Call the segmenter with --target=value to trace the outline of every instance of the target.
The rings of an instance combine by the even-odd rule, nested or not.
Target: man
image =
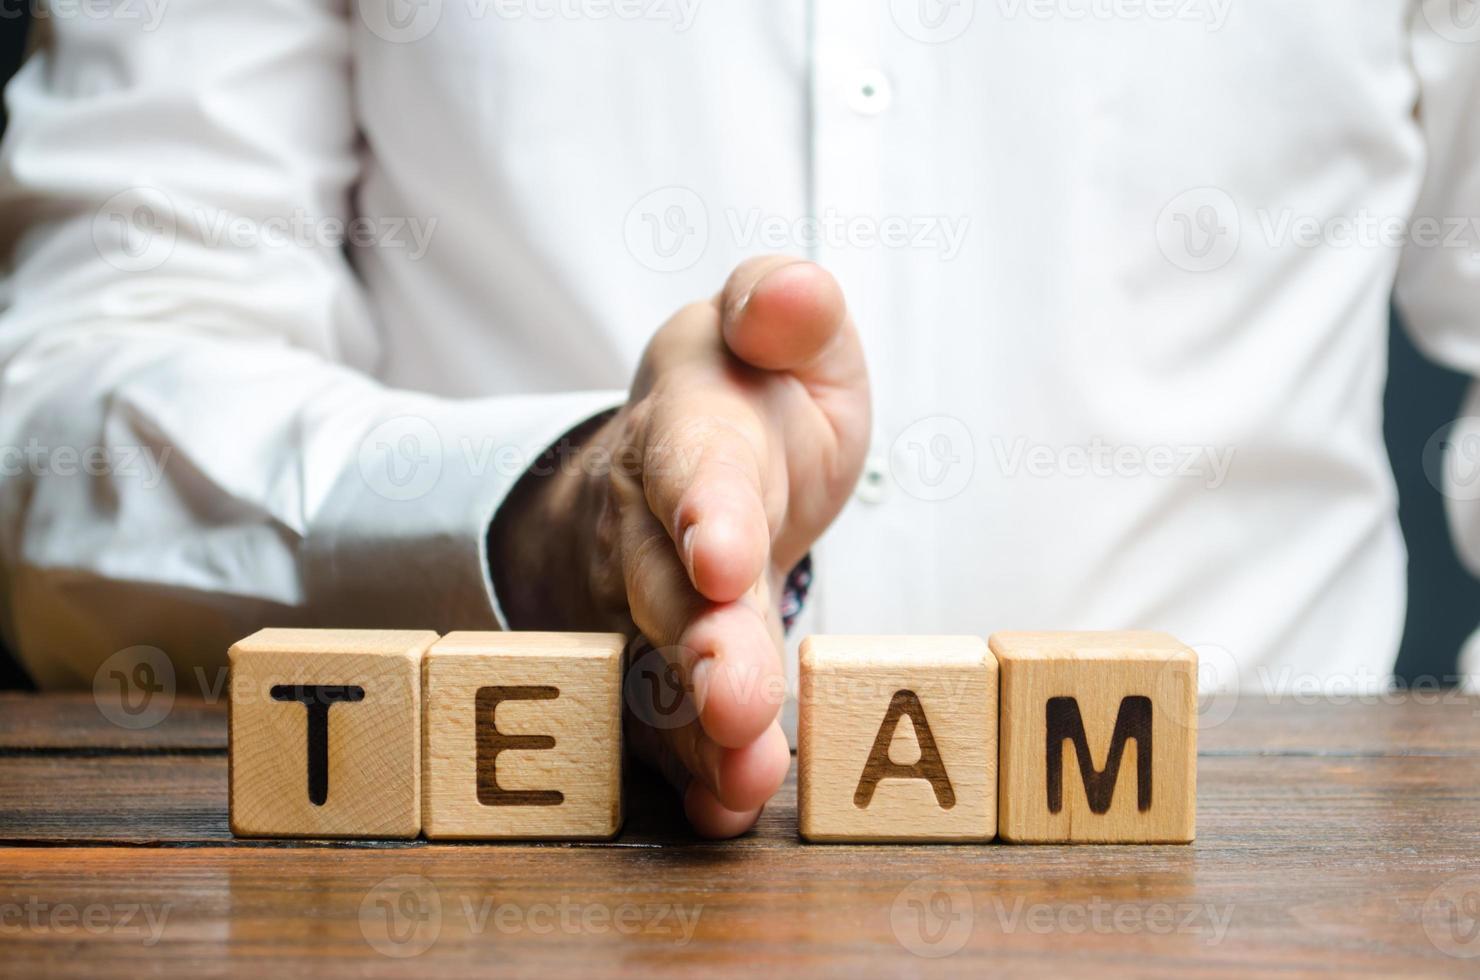
[[[13,122],[0,151],[0,222],[10,268],[0,329],[0,439],[14,450],[0,492],[9,640],[42,685],[85,685],[105,657],[137,643],[160,647],[177,667],[218,665],[229,641],[264,624],[637,629],[684,669],[698,717],[639,747],[677,778],[696,829],[721,837],[747,829],[788,765],[777,717],[782,593],[816,573],[802,630],[984,633],[998,628],[1157,627],[1199,645],[1218,682],[1365,689],[1384,684],[1400,634],[1404,559],[1379,424],[1388,300],[1393,289],[1427,350],[1458,368],[1480,368],[1480,238],[1465,219],[1480,210],[1480,14],[1472,0],[1142,3],[794,0],[641,3],[360,0],[178,0],[45,18],[48,37],[7,93]],[[1472,487],[1457,467],[1448,486],[1466,554],[1480,550]]]

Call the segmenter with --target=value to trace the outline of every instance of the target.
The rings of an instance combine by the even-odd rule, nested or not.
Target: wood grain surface
[[[0,695],[0,976],[278,975],[591,977],[604,975],[1017,976],[1027,975],[1246,976],[1251,972],[1475,976],[1480,966],[1480,736],[1480,700],[1432,691],[1368,702],[1228,697],[1208,705],[1200,738],[1198,839],[1187,846],[806,845],[796,838],[795,784],[789,781],[751,836],[725,843],[698,842],[685,832],[666,790],[640,770],[630,772],[628,821],[616,841],[585,844],[235,841],[227,825],[225,708],[180,695],[165,720],[148,731],[121,732],[85,697]]]

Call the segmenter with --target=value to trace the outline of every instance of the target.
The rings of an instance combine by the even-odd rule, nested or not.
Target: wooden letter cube
[[[234,834],[251,836],[413,838],[421,824],[420,776],[421,656],[438,638],[431,631],[264,629],[236,643],[230,650],[230,822]]]
[[[1002,838],[1014,842],[1184,843],[1194,839],[1196,793],[1197,653],[1166,634],[1150,632],[996,633],[989,639],[1002,673],[1000,795]]]
[[[617,834],[622,820],[621,789],[622,740],[621,671],[625,639],[617,634],[510,632],[454,632],[441,639],[426,655],[424,667],[424,829],[428,839],[605,839]]]
[[[971,636],[812,636],[802,643],[798,762],[800,832],[809,841],[907,842],[992,840],[997,828],[997,663],[983,640]]]

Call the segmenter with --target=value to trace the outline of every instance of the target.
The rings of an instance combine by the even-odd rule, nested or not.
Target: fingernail
[[[694,542],[697,529],[697,523],[689,525],[683,532],[681,542],[681,546],[685,562],[691,570],[693,566],[693,558]]]
[[[728,312],[728,320],[732,322],[738,320],[749,302],[756,288],[759,284],[759,279],[750,285],[750,287],[739,299],[732,304]]]
[[[715,796],[723,802],[723,792],[720,780],[721,764],[723,757],[724,750],[721,746],[706,739],[700,742],[698,749],[700,758],[708,776],[708,781]]]
[[[689,673],[690,693],[694,701],[694,708],[696,713],[702,713],[707,697],[712,667],[712,657],[707,656],[699,658],[691,667]]]

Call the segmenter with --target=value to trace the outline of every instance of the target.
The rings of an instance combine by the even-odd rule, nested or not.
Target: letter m
[[[1094,814],[1103,814],[1109,811],[1127,740],[1136,742],[1137,808],[1140,813],[1150,811],[1152,795],[1152,707],[1150,699],[1144,696],[1126,696],[1120,703],[1103,770],[1095,769],[1077,699],[1070,697],[1052,697],[1046,703],[1046,781],[1048,810],[1057,815],[1063,808],[1064,741],[1072,741],[1090,809]]]

